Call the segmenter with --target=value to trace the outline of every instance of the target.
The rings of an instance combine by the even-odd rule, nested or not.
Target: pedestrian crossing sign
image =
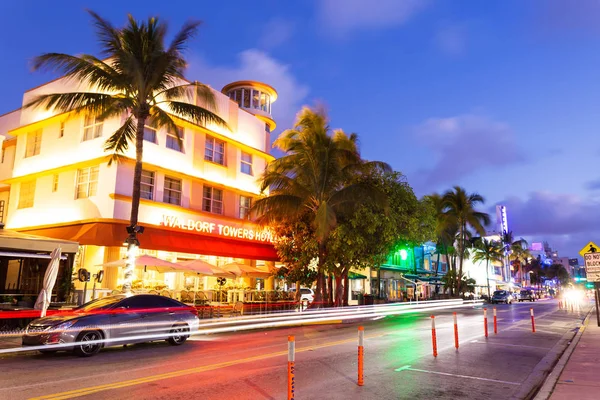
[[[596,253],[596,252],[600,253],[600,246],[597,245],[593,242],[589,242],[589,243],[585,245],[585,246],[579,253],[581,257],[585,257],[583,256],[587,253]]]

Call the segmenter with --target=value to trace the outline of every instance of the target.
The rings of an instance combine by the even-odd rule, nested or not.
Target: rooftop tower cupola
[[[265,122],[269,133],[277,126],[271,115],[271,109],[272,103],[276,101],[277,97],[277,93],[275,89],[269,85],[261,82],[245,80],[247,81],[237,81],[229,84],[223,87],[222,92],[239,105],[239,107],[249,112]]]

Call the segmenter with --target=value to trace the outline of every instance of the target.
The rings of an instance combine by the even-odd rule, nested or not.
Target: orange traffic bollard
[[[364,327],[359,325],[358,330],[358,386],[364,386],[364,374],[363,372],[364,368]]]
[[[484,313],[484,334],[487,339],[488,336],[488,329],[487,312],[487,308],[485,308],[483,309]]]
[[[495,306],[493,309],[493,318],[494,334],[497,334],[497,311]]]
[[[532,327],[532,332],[534,333],[536,332],[535,328],[534,313],[533,308],[530,308],[531,319]]]
[[[293,400],[295,396],[295,340],[294,336],[288,336],[288,400]]]
[[[454,327],[454,331],[455,347],[457,350],[459,347],[458,326],[457,323],[457,316],[456,312],[453,312]]]
[[[433,356],[436,357],[437,357],[437,342],[435,326],[435,316],[433,315],[431,315],[432,327],[432,338]]]

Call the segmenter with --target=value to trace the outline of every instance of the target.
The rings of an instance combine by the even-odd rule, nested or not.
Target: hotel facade
[[[146,229],[139,237],[141,253],[155,256],[172,262],[200,258],[218,266],[234,261],[271,271],[277,258],[270,233],[247,219],[249,208],[260,193],[258,178],[273,157],[270,153],[270,132],[276,127],[270,110],[277,97],[276,91],[267,84],[253,81],[238,81],[225,86],[222,91],[213,90],[217,108],[216,113],[227,122],[229,129],[213,125],[199,126],[174,115],[182,141],[177,140],[177,133],[155,128],[149,120],[144,133],[144,150],[139,224]],[[102,269],[101,264],[124,258],[126,251],[123,242],[127,236],[131,206],[135,148],[133,142],[121,162],[109,164],[110,154],[104,151],[105,142],[123,122],[125,116],[99,121],[91,115],[48,111],[23,107],[0,117],[0,138],[2,145],[0,164],[0,219],[8,230],[79,242],[80,250],[75,260],[75,269],[86,268],[92,275]],[[61,78],[25,92],[22,100],[23,106],[40,94],[83,90],[75,83]],[[136,279],[160,282],[171,289],[191,285],[182,274],[138,271]],[[101,293],[119,288],[123,284],[121,268],[105,268],[105,279],[97,285]],[[0,290],[13,287],[20,272],[9,270]],[[212,289],[214,278],[202,278],[199,289]],[[273,290],[273,277],[257,284],[267,290]],[[250,288],[257,285],[256,279],[245,278],[243,284]],[[83,285],[76,281],[76,289],[81,291]]]

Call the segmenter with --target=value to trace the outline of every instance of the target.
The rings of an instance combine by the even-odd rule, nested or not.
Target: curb
[[[537,365],[527,378],[521,385],[520,390],[511,397],[511,400],[543,400],[547,399],[558,378],[567,360],[574,349],[583,330],[581,325],[574,334],[572,330],[567,331]],[[547,396],[542,398],[537,396],[545,388],[547,384],[551,386]],[[586,324],[589,319],[589,315],[592,309],[590,308],[586,315]],[[561,362],[563,363],[558,372],[557,368]],[[559,373],[554,377],[555,370]]]
[[[559,378],[567,363],[575,349],[582,335],[589,323],[591,310],[589,310],[583,324],[579,329],[571,343],[559,360],[534,398],[534,400],[546,400],[550,397]]]

